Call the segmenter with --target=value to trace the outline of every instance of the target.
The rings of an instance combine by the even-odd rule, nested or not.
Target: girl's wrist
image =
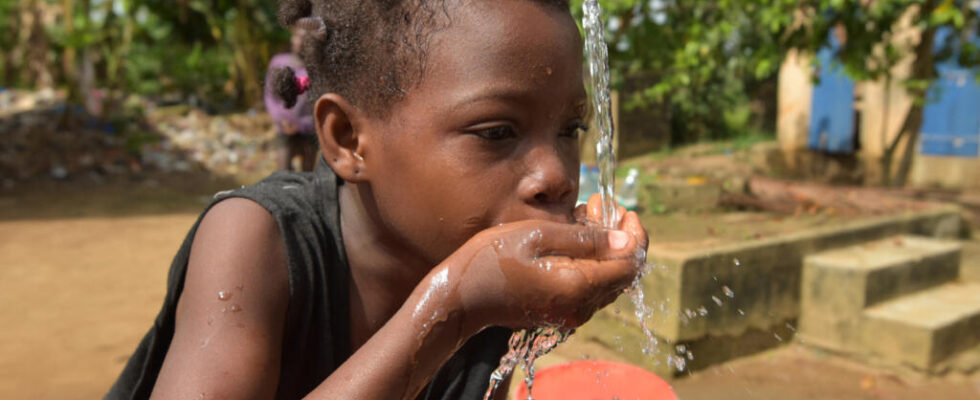
[[[446,264],[441,264],[432,270],[421,282],[407,305],[411,306],[412,325],[419,330],[420,338],[431,335],[436,335],[444,339],[453,339],[460,344],[479,331],[467,318],[460,296],[460,285],[456,269]]]

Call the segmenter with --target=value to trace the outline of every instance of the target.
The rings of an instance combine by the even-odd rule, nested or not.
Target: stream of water
[[[613,121],[609,82],[608,49],[605,42],[601,8],[597,0],[586,0],[583,4],[583,25],[585,32],[585,53],[589,68],[589,81],[595,126],[600,134],[596,144],[597,161],[599,170],[598,187],[602,202],[603,227],[616,230],[619,219],[614,192],[614,185],[616,162],[613,146]],[[534,363],[537,358],[546,354],[563,342],[572,334],[572,330],[556,327],[546,327],[515,332],[509,340],[509,349],[492,375],[484,400],[492,399],[499,385],[510,376],[516,366],[520,364],[526,374],[525,383],[528,395],[527,400],[531,400],[534,375]],[[627,291],[635,306],[635,313],[642,329],[650,342],[644,346],[644,353],[652,355],[656,349],[657,340],[646,324],[654,311],[644,303],[640,279],[650,267],[644,267],[631,287]],[[636,256],[639,263],[645,262],[645,250]]]

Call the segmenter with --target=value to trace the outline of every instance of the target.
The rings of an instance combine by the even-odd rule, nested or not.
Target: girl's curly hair
[[[300,56],[306,66],[311,84],[309,98],[313,101],[324,93],[338,93],[360,108],[376,115],[398,101],[419,78],[424,70],[429,35],[447,27],[451,21],[447,3],[453,0],[280,0],[279,21],[284,26],[305,31]],[[286,105],[293,106],[300,92],[294,73],[290,68],[273,72],[273,88]],[[565,10],[569,10],[569,0],[528,0]]]

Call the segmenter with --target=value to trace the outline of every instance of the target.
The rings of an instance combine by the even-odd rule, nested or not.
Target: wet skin
[[[430,36],[427,64],[421,79],[382,117],[362,111],[338,94],[324,94],[315,107],[322,150],[330,166],[346,183],[340,190],[342,230],[351,270],[352,357],[310,394],[309,398],[412,399],[445,360],[467,339],[491,324],[518,328],[546,324],[578,325],[614,298],[635,276],[637,249],[646,247],[646,235],[635,214],[625,212],[617,231],[605,231],[581,220],[600,221],[597,198],[573,217],[578,165],[577,137],[586,101],[582,85],[581,38],[568,13],[521,0],[466,1],[450,8],[451,24]],[[259,206],[246,200],[228,200],[215,207],[205,218],[193,245],[185,290],[178,306],[177,330],[154,393],[154,398],[195,398],[200,393],[231,398],[269,398],[275,392],[288,292],[284,252],[274,220]],[[241,311],[213,318],[221,300],[215,294],[242,285]],[[223,340],[200,343],[218,333]]]

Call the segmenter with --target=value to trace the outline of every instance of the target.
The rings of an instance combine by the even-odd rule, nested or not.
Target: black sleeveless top
[[[276,173],[255,185],[237,190],[219,193],[201,215],[190,231],[173,261],[168,280],[168,291],[161,311],[105,398],[112,400],[149,398],[174,334],[177,303],[182,291],[192,243],[201,220],[208,210],[220,201],[230,198],[245,198],[260,204],[272,215],[279,226],[286,252],[289,284],[289,302],[282,348],[281,369],[276,399],[300,399],[313,390],[350,356],[349,271],[340,229],[337,189],[342,183],[322,159],[314,173]],[[482,399],[491,373],[506,350],[510,329],[490,328],[471,338],[440,370],[420,394],[419,399]]]

